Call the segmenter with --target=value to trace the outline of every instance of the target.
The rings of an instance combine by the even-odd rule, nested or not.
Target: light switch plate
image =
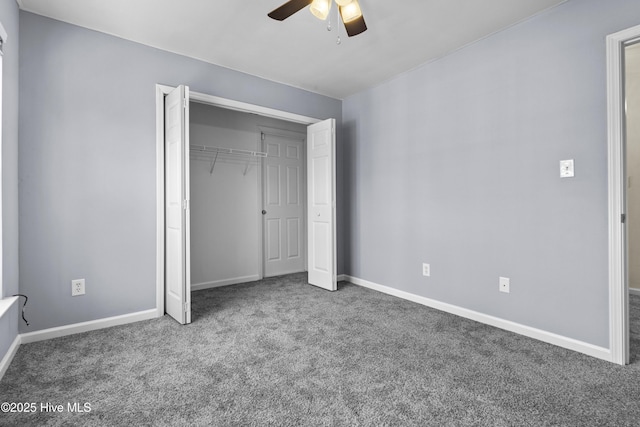
[[[505,293],[509,293],[510,291],[510,279],[505,277],[499,277],[499,291]]]
[[[560,163],[560,178],[574,177],[574,162],[573,158],[568,160],[561,160]]]

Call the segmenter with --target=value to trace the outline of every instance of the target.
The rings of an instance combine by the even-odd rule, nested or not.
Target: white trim
[[[640,289],[633,288],[629,288],[629,294],[631,295],[635,295],[640,296]]]
[[[0,21],[0,39],[1,39],[3,44],[5,44],[7,43],[8,35],[4,27]]]
[[[261,125],[257,125],[259,132],[266,134],[264,135],[269,135],[299,141],[306,141],[306,135],[307,134],[291,130],[275,128]]]
[[[157,203],[156,214],[156,222],[157,226],[156,235],[156,290],[156,317],[162,317],[165,312],[165,304],[164,277],[165,271],[164,258],[165,254],[164,241],[165,204],[164,171],[164,97],[171,89],[165,86],[160,85],[156,85],[156,188],[156,199]]]
[[[157,207],[156,219],[157,223],[156,240],[156,317],[164,316],[164,271],[165,267],[164,250],[164,143],[164,96],[175,88],[171,86],[156,84],[156,193]],[[193,91],[189,92],[189,100],[222,108],[254,114],[307,125],[317,123],[320,119],[310,117],[288,112],[205,94]]]
[[[321,120],[314,118],[271,108],[255,105],[233,100],[196,92],[191,92],[189,100],[228,109],[278,119],[307,125],[316,123]]]
[[[258,165],[256,173],[256,194],[257,198],[256,221],[257,221],[256,226],[259,231],[256,236],[257,257],[256,262],[258,266],[258,280],[265,278],[265,252],[264,223],[263,225],[264,215],[260,212],[265,209],[264,188],[264,165],[265,157],[259,158],[257,163]],[[259,128],[256,137],[257,135],[257,149],[263,152],[266,152],[263,139],[262,140],[263,133]]]
[[[214,288],[243,283],[256,281],[260,280],[260,275],[250,275],[246,276],[228,279],[200,283],[191,285],[191,291],[197,291],[212,288]]]
[[[20,298],[16,296],[12,297],[8,297],[3,299],[0,299],[0,317],[1,319],[3,315],[10,310],[11,306]]]
[[[342,275],[338,277],[360,286],[410,301],[475,321],[512,332],[594,357],[608,361],[611,361],[611,354],[608,349],[559,335],[492,316],[446,303],[413,294],[378,284],[348,275]]]
[[[106,328],[121,325],[157,318],[156,309],[151,309],[143,311],[117,316],[89,321],[26,333],[20,335],[21,343],[25,344],[45,340]]]
[[[624,365],[629,363],[629,330],[626,249],[626,227],[621,221],[621,215],[625,213],[624,171],[624,141],[625,123],[623,103],[624,99],[624,88],[623,49],[628,42],[640,37],[640,25],[608,36],[606,40],[607,68],[607,103],[608,135],[608,200],[609,222],[609,281],[610,341],[611,361]]]
[[[0,362],[0,381],[4,375],[11,363],[21,343],[21,339],[20,335],[16,335],[16,337],[3,358]]]

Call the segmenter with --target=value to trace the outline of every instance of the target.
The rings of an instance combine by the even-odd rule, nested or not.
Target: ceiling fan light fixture
[[[345,6],[340,6],[340,12],[343,22],[346,24],[359,18],[363,15],[362,14],[358,1],[359,0],[352,0]]]
[[[319,19],[324,20],[328,17],[331,7],[331,0],[313,0],[313,1],[310,7],[310,10],[313,15]]]
[[[344,7],[346,6],[354,0],[335,0],[336,4],[337,4],[342,7]]]

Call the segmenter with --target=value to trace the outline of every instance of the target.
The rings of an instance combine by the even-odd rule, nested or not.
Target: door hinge
[[[190,304],[189,302],[185,302],[184,305],[184,312],[186,313],[190,311]]]
[[[189,200],[184,200],[183,203],[183,208],[184,210],[188,210],[189,208]]]
[[[624,214],[621,214],[621,223],[623,223],[623,225],[626,221],[626,214],[622,213]]]
[[[261,140],[264,141],[265,141],[265,134],[263,133],[261,133]]]
[[[183,98],[183,108],[187,109],[186,108],[188,107],[188,100],[187,98]]]

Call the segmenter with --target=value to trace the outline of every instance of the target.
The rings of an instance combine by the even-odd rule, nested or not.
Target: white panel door
[[[190,238],[189,193],[189,146],[188,139],[189,107],[188,103],[189,95],[189,88],[185,86],[179,86],[165,97],[165,312],[182,324],[191,323],[190,297]]]
[[[336,194],[335,119],[328,119],[307,127],[307,190],[308,216],[308,283],[333,291],[337,290],[336,215]]]
[[[267,154],[263,164],[263,204],[264,256],[264,276],[268,277],[304,271],[305,267],[304,228],[304,168],[303,153],[304,143],[303,139],[293,139],[281,136],[263,134],[263,149]]]

